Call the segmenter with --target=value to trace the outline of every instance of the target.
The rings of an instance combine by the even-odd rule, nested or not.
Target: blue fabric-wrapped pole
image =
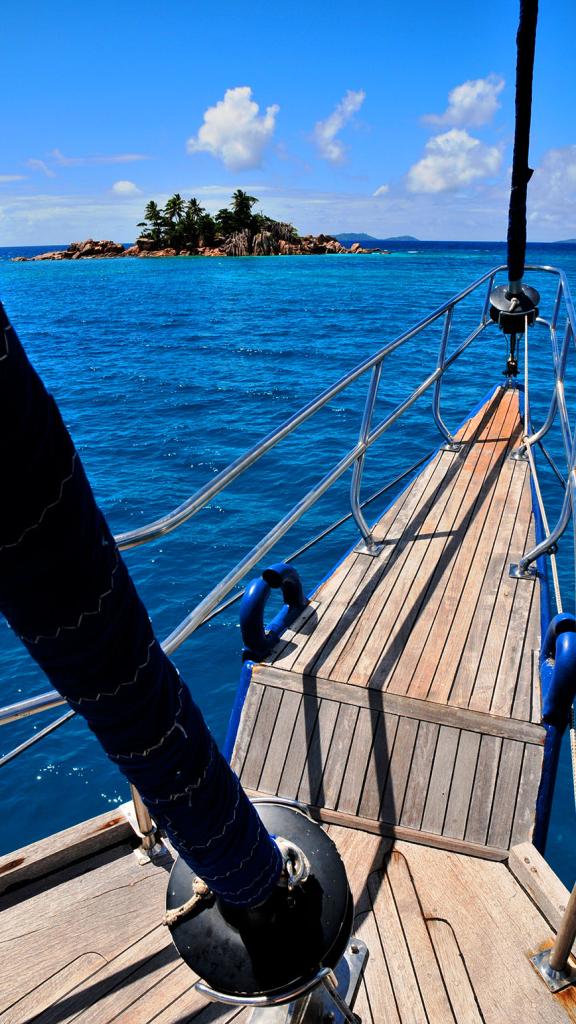
[[[0,610],[56,688],[88,723],[110,758],[138,789],[155,820],[163,827],[180,854],[217,895],[237,906],[251,906],[266,899],[276,884],[281,870],[281,856],[235,776],[218,750],[185,684],[162,650],[104,518],[96,504],[82,466],[55,403],[32,368],[0,304],[0,446],[3,476],[3,495],[0,504]]]

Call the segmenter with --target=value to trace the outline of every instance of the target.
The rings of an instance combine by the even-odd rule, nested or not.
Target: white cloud
[[[373,197],[377,197],[382,196],[388,194],[389,190],[389,184],[384,184],[379,187],[373,192]]]
[[[534,232],[544,231],[555,240],[576,236],[576,144],[546,152],[528,187],[528,217],[530,225],[529,236]]]
[[[314,129],[314,138],[321,156],[332,163],[340,163],[344,158],[344,147],[341,141],[336,137],[346,124],[361,107],[367,94],[362,90],[354,91],[349,89],[343,98],[326,120],[317,122]]]
[[[501,148],[487,146],[463,130],[454,128],[429,140],[425,148],[426,155],[409,169],[407,177],[407,190],[413,193],[438,193],[455,189],[496,173],[500,167],[502,156]]]
[[[110,155],[100,155],[81,157],[70,157],[66,156],[58,149],[53,149],[50,155],[59,166],[82,166],[90,164],[103,164],[130,163],[150,159],[145,155],[141,154],[129,153]]]
[[[25,176],[16,174],[0,174],[0,183],[6,183],[18,181],[25,180]]]
[[[134,196],[142,194],[140,189],[133,182],[126,180],[119,180],[113,184],[111,190],[114,194],[125,197],[126,196]]]
[[[449,93],[447,110],[441,115],[430,114],[424,117],[424,121],[440,126],[451,126],[458,127],[469,126],[478,127],[488,123],[492,118],[500,105],[498,97],[505,84],[504,79],[497,75],[491,74],[485,78],[467,81],[457,86]]]
[[[219,159],[231,170],[245,170],[261,166],[263,153],[274,133],[276,116],[280,108],[276,105],[267,106],[265,114],[259,116],[259,105],[251,99],[253,90],[246,85],[226,90],[224,98],[204,112],[204,121],[195,137],[191,137],[187,142],[188,153],[207,152]]]
[[[544,155],[541,165],[536,169],[533,180],[534,187],[539,191],[544,191],[566,199],[575,198],[576,186],[576,144],[571,146],[550,150]]]
[[[39,170],[48,177],[55,177],[55,173],[43,160],[37,159],[29,159],[27,162],[27,166],[34,170]]]

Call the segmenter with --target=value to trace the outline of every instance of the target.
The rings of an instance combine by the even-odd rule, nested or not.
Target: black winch
[[[327,992],[340,1012],[340,1019],[357,1021],[336,990],[337,978],[333,975],[349,944],[353,915],[353,903],[344,866],[336,847],[325,831],[298,806],[272,798],[256,802],[264,826],[277,842],[284,860],[284,871],[272,896],[262,904],[249,908],[231,907],[205,889],[182,858],[178,859],[171,872],[167,893],[167,919],[175,945],[183,959],[203,980],[198,986],[199,990],[214,999],[239,1005],[274,1006],[293,1002],[322,985],[324,998]],[[365,948],[362,943],[350,946],[359,963],[356,974],[359,979]],[[192,899],[194,906],[174,923],[169,919]],[[351,972],[345,968],[346,982]],[[344,996],[350,997],[350,986]],[[195,892],[202,894],[194,901]]]

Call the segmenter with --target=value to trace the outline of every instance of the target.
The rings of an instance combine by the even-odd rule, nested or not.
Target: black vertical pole
[[[515,106],[516,116],[507,242],[507,260],[510,291],[514,293],[521,291],[521,281],[524,273],[526,246],[526,207],[528,183],[533,173],[528,164],[532,99],[532,86],[538,6],[538,0],[520,0],[520,16],[517,37],[516,93]]]

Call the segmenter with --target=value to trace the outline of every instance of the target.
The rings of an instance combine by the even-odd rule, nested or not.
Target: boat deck
[[[569,895],[530,843],[543,749],[538,697],[539,593],[533,582],[510,580],[507,567],[534,543],[528,465],[508,458],[521,433],[517,392],[502,389],[462,428],[460,451],[441,451],[389,509],[375,529],[381,548],[376,558],[356,549],[344,559],[266,662],[253,668],[232,762],[250,792],[304,800],[325,823],[346,864],[355,901],[355,931],[369,946],[369,956],[355,1007],[364,1024],[546,1024],[576,1021],[576,991],[551,996],[529,963],[528,955],[551,944]],[[0,1024],[183,1024],[249,1020],[249,1011],[208,1003],[192,989],[196,976],[180,961],[161,922],[168,864],[140,866],[131,851],[125,822],[103,818],[0,859],[0,891],[6,889],[0,936]]]
[[[549,946],[569,894],[529,843],[513,849],[507,865],[332,825],[327,826],[345,861],[356,905],[355,934],[367,943],[370,953],[354,1008],[365,1024],[560,1024],[576,1020],[576,995],[572,989],[552,998],[528,962],[527,953]],[[197,978],[180,959],[162,922],[169,859],[164,865],[139,865],[128,840],[129,827],[104,816],[0,860],[0,869],[14,888],[2,896],[0,951],[0,1024],[204,1024],[247,1023],[250,1012],[208,1002],[193,989]],[[96,839],[101,848],[88,855],[86,839]]]
[[[534,543],[528,463],[509,459],[521,433],[517,391],[502,389],[460,430],[460,451],[441,450],[381,519],[374,532],[381,549],[376,557],[354,549],[320,588],[313,601],[265,663],[254,667],[232,763],[248,791],[299,799],[315,808],[322,820],[501,860],[511,846],[530,839],[543,755],[544,729],[540,726],[539,685],[537,669],[539,642],[539,588],[531,581],[510,579],[507,569]]]

